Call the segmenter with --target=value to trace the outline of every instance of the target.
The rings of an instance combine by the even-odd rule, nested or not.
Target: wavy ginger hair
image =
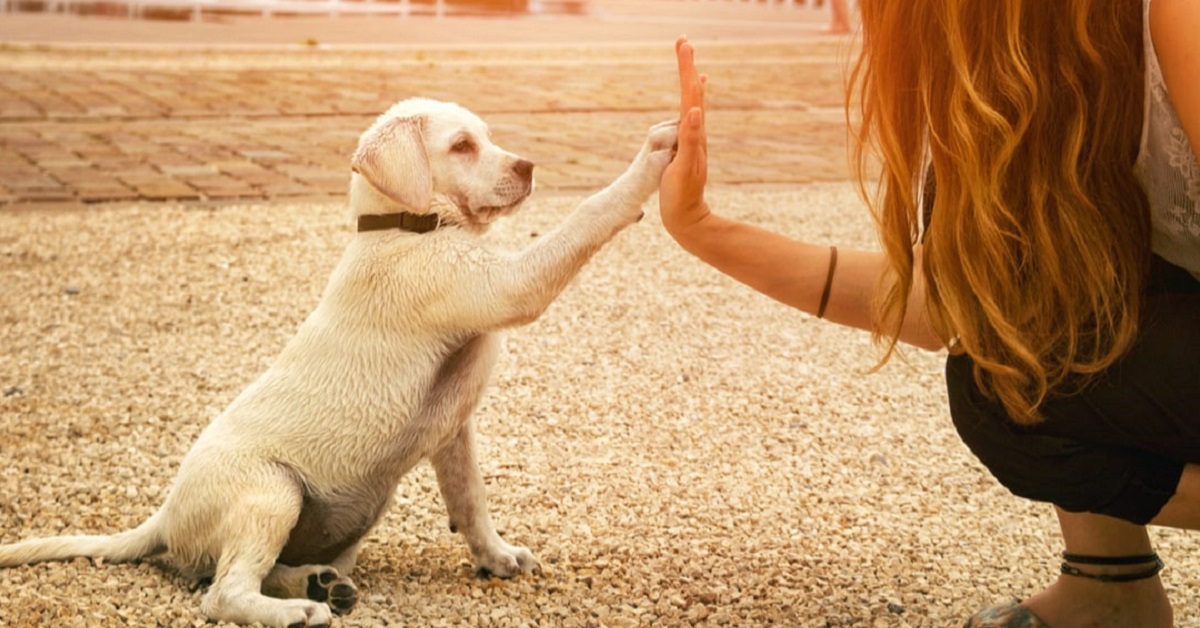
[[[859,182],[878,227],[889,268],[875,318],[875,339],[890,338],[884,362],[894,349],[914,277],[914,252],[920,238],[930,324],[955,353],[966,353],[974,360],[974,376],[981,389],[1002,403],[1013,420],[1026,425],[1040,421],[1039,408],[1050,394],[1075,388],[1114,363],[1134,342],[1149,259],[1150,226],[1147,200],[1133,172],[1143,122],[1142,8],[1140,0],[860,0],[863,42],[848,88],[848,104],[857,98],[862,120],[855,125]],[[933,188],[929,222],[920,236],[921,190]],[[876,190],[867,189],[875,158],[883,163]]]

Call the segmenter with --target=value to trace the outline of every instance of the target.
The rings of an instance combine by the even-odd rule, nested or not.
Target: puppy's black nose
[[[534,166],[532,162],[522,159],[518,159],[512,167],[513,173],[525,181],[531,179]]]

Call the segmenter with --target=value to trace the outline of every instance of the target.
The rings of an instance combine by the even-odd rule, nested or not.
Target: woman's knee
[[[999,402],[988,398],[974,380],[972,360],[963,354],[949,357],[945,367],[952,420],[963,442],[998,481],[1015,495],[1033,500],[1052,503],[1068,511],[1100,513],[1142,524],[1154,516],[1172,494],[1182,471],[1182,464],[1137,450],[1092,442],[1080,437],[1044,433],[1036,427],[1021,427],[1010,420]]]

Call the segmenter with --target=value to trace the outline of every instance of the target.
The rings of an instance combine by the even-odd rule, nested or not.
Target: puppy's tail
[[[77,557],[101,558],[113,562],[125,562],[160,553],[167,548],[162,538],[160,522],[161,511],[156,513],[136,528],[112,535],[96,535],[62,536],[21,541],[14,544],[0,546],[0,568],[49,561],[65,560]]]

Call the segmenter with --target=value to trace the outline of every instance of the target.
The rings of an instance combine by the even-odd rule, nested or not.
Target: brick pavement
[[[348,158],[358,135],[376,114],[398,99],[415,95],[459,101],[488,119],[498,143],[535,161],[541,190],[584,190],[602,185],[622,170],[650,124],[674,116],[676,82],[669,38],[658,44],[430,47],[387,49],[157,49],[74,47],[0,47],[0,203],[8,210],[117,201],[230,201],[342,196],[348,181]],[[710,178],[714,185],[786,184],[847,178],[845,126],[840,101],[848,54],[846,40],[812,35],[788,41],[698,41],[701,68],[710,74]]]

